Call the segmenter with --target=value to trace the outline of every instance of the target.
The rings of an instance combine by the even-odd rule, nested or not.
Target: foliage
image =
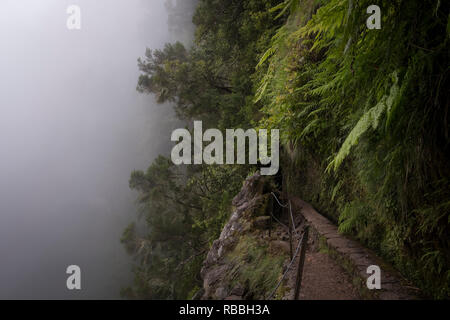
[[[382,255],[427,295],[436,298],[447,298],[450,293],[450,259],[449,226],[450,222],[449,77],[448,63],[450,32],[449,9],[440,0],[359,0],[245,0],[200,0],[193,18],[196,28],[195,43],[190,49],[179,43],[166,45],[162,50],[147,50],[145,57],[139,60],[140,75],[138,91],[156,95],[158,101],[173,103],[180,118],[187,120],[203,120],[206,127],[227,128],[251,126],[280,129],[284,152],[283,169],[289,193],[301,196],[338,224],[341,232],[350,234]],[[128,249],[136,253],[135,285],[123,291],[128,297],[169,298],[185,298],[201,285],[198,276],[202,259],[211,242],[219,233],[229,213],[230,202],[252,167],[174,167],[168,159],[158,158],[146,173],[134,172],[129,185],[138,192],[147,226],[139,233],[133,225],[125,230],[123,241]],[[374,4],[381,6],[382,20],[380,31],[366,28],[367,7]]]
[[[326,1],[303,1],[272,40],[272,44],[260,60],[257,102],[262,104],[265,114],[264,125],[283,128],[285,149],[293,147],[301,150],[296,159],[289,159],[287,163],[295,160],[300,166],[290,166],[290,190],[300,194],[337,222],[341,231],[353,235],[386,257],[407,277],[431,296],[442,299],[449,296],[450,247],[449,242],[449,221],[450,180],[448,127],[449,120],[448,73],[449,34],[446,30],[449,20],[448,8],[443,6],[440,1],[364,1],[330,0]],[[373,4],[380,5],[382,12],[382,30],[369,30],[366,26],[366,8]]]
[[[175,109],[179,118],[187,121],[202,120],[204,128],[248,128],[254,119],[256,110],[252,105],[253,89],[252,75],[259,54],[268,44],[278,24],[273,22],[273,14],[268,10],[280,2],[273,0],[228,1],[212,0],[200,0],[193,18],[196,28],[195,41],[191,49],[180,43],[168,44],[161,50],[147,49],[145,56],[137,61],[141,73],[137,88],[138,92],[154,94],[159,103],[169,102]],[[122,291],[124,297],[135,298],[165,299],[169,298],[184,299],[195,294],[193,290],[202,286],[199,277],[201,264],[213,240],[217,238],[231,211],[231,199],[236,195],[249,171],[255,169],[247,166],[209,166],[175,167],[168,158],[158,157],[146,172],[138,171],[132,173],[129,186],[138,192],[138,200],[146,223],[138,233],[134,224],[130,225],[124,232],[122,240],[127,250],[136,256],[134,285]],[[172,26],[180,28],[179,22],[176,18],[179,11],[177,6],[169,5]]]

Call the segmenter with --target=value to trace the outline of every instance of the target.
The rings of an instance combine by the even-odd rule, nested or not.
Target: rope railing
[[[290,269],[298,254],[301,247],[302,242],[303,238],[301,238],[298,244],[294,255],[287,268],[282,277],[277,284],[269,296],[268,296],[267,300],[270,300],[274,295],[277,290],[285,278]]]
[[[290,240],[291,255],[292,257],[290,262],[282,277],[278,282],[275,287],[267,298],[267,300],[272,299],[281,284],[284,280],[287,274],[290,270],[300,251],[301,253],[297,273],[296,283],[295,290],[294,299],[298,299],[301,283],[302,274],[304,262],[304,258],[306,250],[306,243],[303,247],[303,250],[300,250],[302,246],[303,241],[307,242],[308,234],[308,227],[307,225],[302,237],[300,237],[296,229],[292,211],[291,201],[289,200],[287,204],[282,204],[277,197],[274,192],[270,192],[280,206],[284,208],[289,208],[290,216],[290,222],[294,231],[295,235],[299,240],[294,254],[292,254],[292,232],[290,228],[284,224],[279,220],[270,212],[271,216],[280,224],[289,230]]]
[[[289,205],[285,205],[281,204],[281,203],[278,199],[274,192],[271,192],[271,193],[281,207],[283,207],[287,208],[288,206]]]
[[[287,226],[278,219],[273,215],[272,211],[270,211],[270,214],[273,219],[281,225],[287,229],[288,229],[288,231],[290,230],[288,226]],[[280,205],[281,206],[283,207],[279,201],[278,200],[274,193],[272,191],[272,194],[277,201]]]
[[[288,204],[284,205],[279,201],[274,192],[271,192],[272,195],[280,206],[284,208],[288,208],[289,206],[290,217],[292,225],[292,227],[296,236],[298,237],[298,234],[295,225],[292,212],[292,206],[290,201],[289,199]],[[289,229],[289,227],[288,227],[275,218],[272,213],[271,214],[274,219],[285,227]]]

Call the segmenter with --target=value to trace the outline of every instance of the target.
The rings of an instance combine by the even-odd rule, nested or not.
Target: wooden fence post
[[[271,196],[269,202],[270,200],[269,206],[271,215],[270,213],[269,233],[269,238],[271,238],[272,229],[273,219],[274,214],[275,216],[274,207],[274,200]]]
[[[306,226],[303,235],[302,239],[300,256],[299,258],[299,262],[297,271],[296,284],[295,289],[294,300],[298,300],[302,279],[305,257],[308,241],[309,226],[307,224]]]
[[[290,258],[292,261],[293,257],[293,248],[292,243],[293,239],[292,234],[293,227],[292,226],[291,220],[288,214],[289,226],[289,237],[290,253]],[[285,209],[284,207],[283,209]],[[286,209],[285,211],[287,211]]]

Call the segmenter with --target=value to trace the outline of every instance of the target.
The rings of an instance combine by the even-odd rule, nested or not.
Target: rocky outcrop
[[[264,241],[260,241],[261,235],[270,227],[271,221],[268,205],[271,198],[268,179],[257,173],[246,180],[240,192],[233,200],[233,212],[230,219],[223,229],[219,238],[213,242],[212,246],[203,264],[201,271],[204,293],[202,299],[221,299],[234,300],[256,298],[264,298],[264,289],[260,287],[259,281],[267,275],[267,271],[273,273],[272,277],[276,280],[281,272],[282,265],[285,259],[286,244],[274,244],[284,250],[277,250],[276,254],[270,253],[270,248]],[[265,270],[273,266],[275,270]],[[272,272],[278,269],[278,275]],[[268,267],[261,268],[262,264]]]

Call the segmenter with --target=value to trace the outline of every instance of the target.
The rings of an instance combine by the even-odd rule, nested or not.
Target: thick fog
[[[130,260],[120,243],[121,232],[136,215],[135,196],[128,188],[128,179],[132,169],[145,169],[154,157],[170,149],[170,132],[177,124],[169,108],[155,105],[152,97],[138,94],[135,89],[138,75],[136,59],[143,55],[146,47],[158,48],[171,39],[167,25],[167,14],[163,0],[0,0],[0,298],[69,298],[119,298],[120,287],[129,284],[132,278]],[[66,287],[66,267],[73,264],[81,266],[81,290],[69,291]],[[78,5],[81,9],[81,30],[68,30],[66,24],[68,16],[66,12],[68,5]]]

